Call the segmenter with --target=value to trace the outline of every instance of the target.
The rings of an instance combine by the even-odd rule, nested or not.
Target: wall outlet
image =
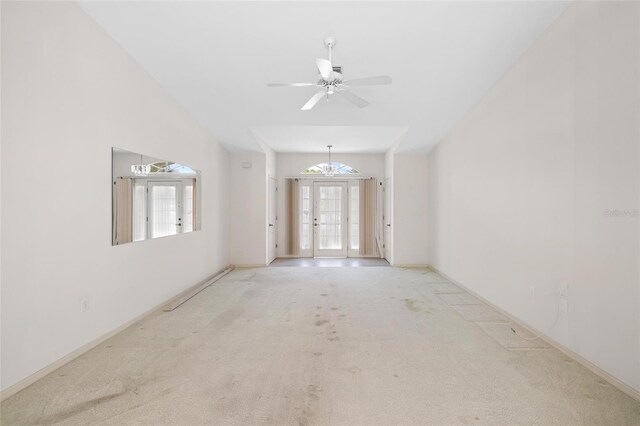
[[[536,296],[536,287],[534,286],[530,286],[529,289],[529,298],[535,298]]]
[[[89,303],[88,299],[84,298],[80,300],[80,312],[82,313],[86,312],[89,308]]]

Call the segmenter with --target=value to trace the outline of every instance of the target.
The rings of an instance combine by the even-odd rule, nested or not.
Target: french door
[[[147,190],[148,194],[147,207],[148,205],[147,234],[151,238],[155,238],[172,235],[185,232],[189,232],[193,230],[193,213],[192,209],[193,203],[193,184],[185,184],[179,181],[149,181]]]
[[[313,225],[314,231],[314,257],[347,257],[348,250],[347,235],[347,182],[314,182],[314,221]]]

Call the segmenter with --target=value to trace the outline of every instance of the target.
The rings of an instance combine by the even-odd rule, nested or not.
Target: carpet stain
[[[327,320],[319,320],[315,322],[315,326],[321,326],[330,322]]]
[[[320,387],[316,385],[312,384],[310,384],[307,388],[307,394],[310,399],[314,400],[318,400],[321,398],[318,394],[322,391]]]
[[[122,391],[78,403],[66,409],[49,416],[43,417],[36,421],[37,424],[53,424],[58,423],[84,412],[92,409],[102,404],[121,396],[126,393],[126,389],[122,390]]]
[[[414,312],[421,312],[421,310],[417,305],[417,303],[419,303],[412,299],[404,299],[405,303],[405,306],[410,310]]]
[[[306,394],[307,400],[305,404],[302,408],[300,413],[296,419],[299,426],[305,426],[311,423],[314,416],[314,413],[310,406],[320,399],[319,395],[322,391],[321,387],[315,384],[311,384],[307,386],[307,392]]]

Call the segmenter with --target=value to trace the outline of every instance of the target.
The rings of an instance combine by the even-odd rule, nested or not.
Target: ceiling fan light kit
[[[319,80],[315,83],[271,83],[267,86],[274,87],[301,87],[314,86],[321,89],[314,95],[302,106],[301,110],[305,111],[311,109],[325,96],[328,102],[330,95],[338,94],[351,103],[361,108],[367,107],[368,102],[348,90],[352,86],[386,85],[392,83],[392,78],[386,75],[382,76],[369,77],[347,80],[343,80],[342,67],[333,65],[332,60],[332,49],[336,43],[335,37],[325,37],[324,42],[329,51],[329,59],[319,58],[315,59],[319,74]]]

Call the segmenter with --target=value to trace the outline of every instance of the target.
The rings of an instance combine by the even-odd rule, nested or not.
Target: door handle
[[[176,226],[183,226],[181,225],[183,224],[180,223],[176,224]]]
[[[391,227],[391,224],[388,224],[385,226],[390,227]]]
[[[273,227],[274,225],[270,223],[271,224],[268,224],[269,227]]]

